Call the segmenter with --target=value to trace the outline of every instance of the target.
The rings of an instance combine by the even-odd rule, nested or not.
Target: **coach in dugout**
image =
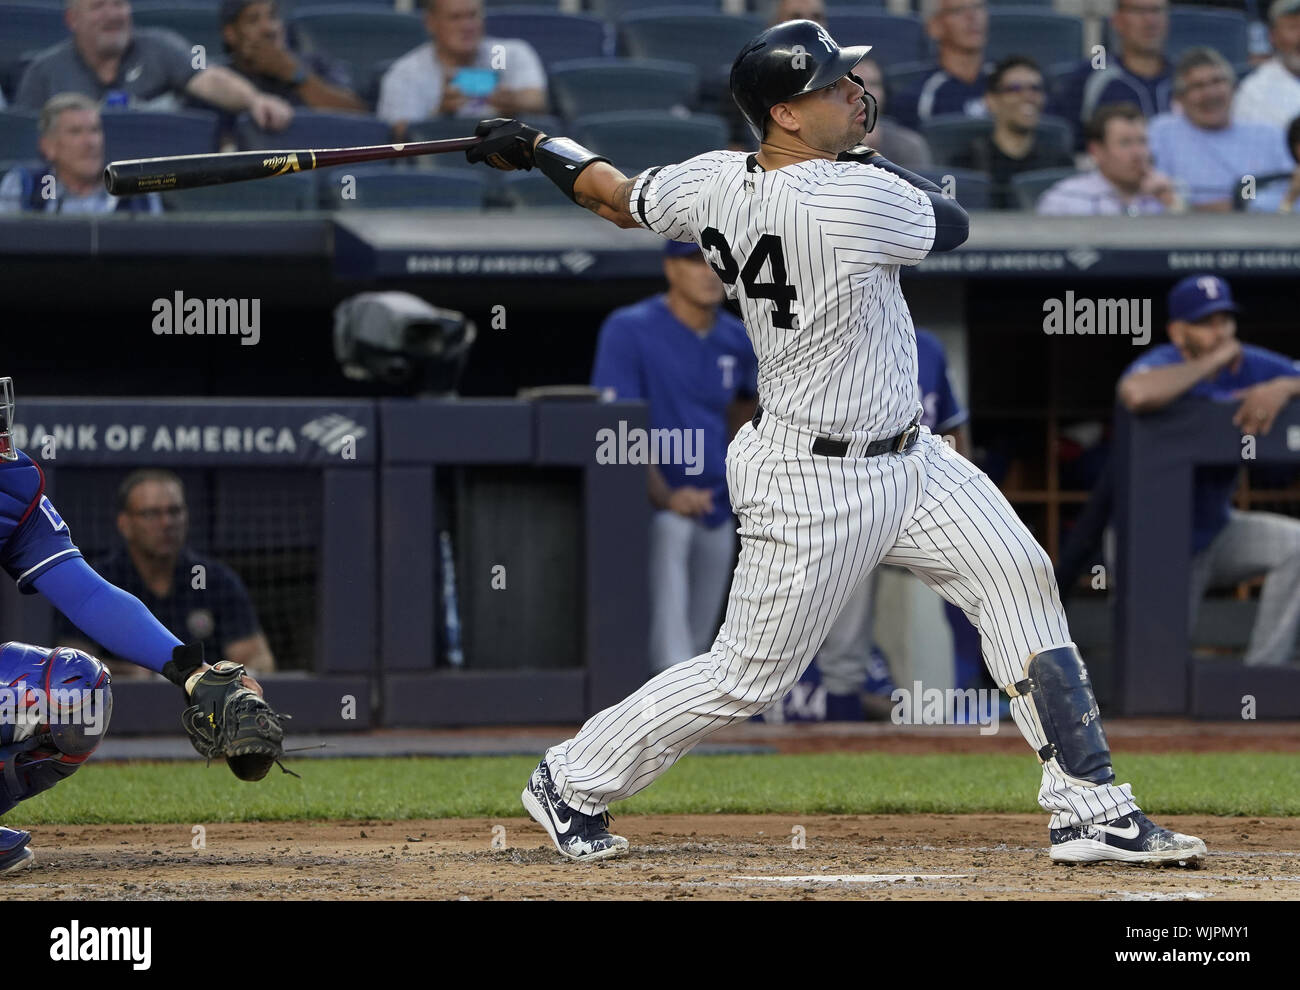
[[[42,107],[38,123],[40,152],[45,164],[37,169],[19,165],[0,178],[0,213],[33,212],[55,214],[162,213],[162,201],[157,193],[118,198],[109,195],[104,186],[104,137],[98,108],[91,99],[79,93],[63,93],[53,97]]]
[[[1228,284],[1214,275],[1190,275],[1175,286],[1169,295],[1168,343],[1154,347],[1131,365],[1118,382],[1118,399],[1131,413],[1155,412],[1183,396],[1239,403],[1233,422],[1246,434],[1267,435],[1281,409],[1300,393],[1300,368],[1291,358],[1251,345],[1243,345],[1236,336],[1236,308]],[[1300,520],[1272,513],[1236,510],[1230,507],[1239,468],[1202,466],[1196,469],[1193,492],[1192,563],[1189,584],[1192,624],[1207,589],[1265,576],[1258,612],[1244,659],[1246,665],[1275,666],[1292,661],[1300,628]]]
[[[276,664],[245,587],[233,570],[218,561],[196,555],[187,548],[188,513],[182,481],[172,472],[159,469],[143,469],[130,473],[119,486],[116,524],[125,547],[93,565],[95,570],[109,582],[135,595],[163,626],[185,642],[202,641],[206,655],[222,657],[245,666],[256,675],[274,672]],[[60,615],[57,633],[59,645],[71,646],[111,661],[113,656],[94,644],[87,644],[79,631]],[[112,665],[113,677],[130,676],[141,668],[119,662]]]
[[[245,79],[223,66],[196,67],[196,56],[177,34],[162,29],[133,29],[128,0],[69,0],[65,16],[72,37],[40,54],[25,70],[16,95],[15,108],[37,111],[56,93],[80,92],[100,104],[139,109],[173,110],[188,96],[233,113],[247,111],[260,128],[279,131],[292,120],[293,108],[280,98],[260,92]]]
[[[656,674],[679,661],[708,651],[729,586],[736,550],[736,527],[727,493],[725,461],[728,442],[757,409],[757,362],[743,324],[720,306],[725,295],[722,283],[695,243],[666,241],[663,261],[669,291],[611,313],[600,330],[591,382],[610,399],[647,401],[651,429],[681,431],[683,456],[689,449],[693,462],[649,465],[649,493],[654,509],[650,548],[651,664]]]

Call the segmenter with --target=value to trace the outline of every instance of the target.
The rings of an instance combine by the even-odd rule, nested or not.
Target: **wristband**
[[[544,138],[534,149],[535,166],[575,203],[574,186],[578,177],[585,168],[597,162],[609,162],[608,158],[597,155],[568,138]]]
[[[188,678],[204,665],[204,650],[201,642],[174,646],[172,653],[172,660],[165,664],[162,670],[163,675],[185,692]]]

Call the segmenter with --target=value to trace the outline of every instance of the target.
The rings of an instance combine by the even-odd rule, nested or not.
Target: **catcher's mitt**
[[[246,668],[231,661],[221,661],[197,677],[189,689],[191,705],[182,715],[182,724],[196,750],[208,760],[223,756],[236,776],[247,781],[261,780],[274,762],[285,772],[293,773],[281,765],[283,732],[281,720],[290,717],[276,713],[261,696],[241,683]]]

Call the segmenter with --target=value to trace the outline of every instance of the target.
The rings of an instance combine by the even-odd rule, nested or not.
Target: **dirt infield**
[[[206,848],[195,850],[189,826],[49,826],[32,829],[39,867],[0,880],[0,896],[6,900],[111,899],[472,899],[996,899],[1300,899],[1300,819],[1173,817],[1163,823],[1205,837],[1211,853],[1202,870],[1054,865],[1047,858],[1045,820],[1042,815],[886,816],[623,816],[614,825],[633,842],[630,856],[603,864],[572,864],[562,860],[532,821],[524,819],[212,825],[206,829]]]

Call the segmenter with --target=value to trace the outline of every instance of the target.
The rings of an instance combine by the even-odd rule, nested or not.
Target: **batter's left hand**
[[[1242,403],[1234,416],[1233,422],[1242,430],[1243,434],[1266,435],[1271,428],[1278,414],[1294,393],[1294,384],[1286,379],[1277,379],[1234,392],[1233,397],[1242,399]]]

